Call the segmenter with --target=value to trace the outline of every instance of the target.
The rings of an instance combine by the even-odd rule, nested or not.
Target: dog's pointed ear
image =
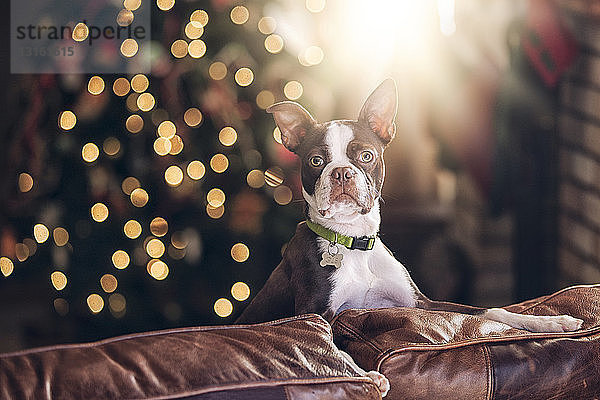
[[[290,151],[295,152],[309,130],[316,124],[316,120],[310,115],[310,113],[299,104],[291,101],[285,101],[271,105],[265,111],[272,113],[276,123],[281,133],[282,144]]]
[[[397,109],[397,92],[396,85],[393,79],[388,78],[379,85],[370,95],[365,102],[359,114],[359,121],[366,123],[370,128],[382,141],[384,145],[389,144],[394,137],[396,128],[394,121]]]

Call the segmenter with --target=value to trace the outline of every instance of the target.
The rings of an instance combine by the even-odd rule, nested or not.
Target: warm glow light
[[[139,94],[134,92],[135,93],[130,93],[127,97],[126,102],[126,106],[129,111],[134,112],[139,110],[139,108],[137,104],[137,99],[139,98]]]
[[[68,243],[69,239],[69,235],[68,231],[64,228],[60,227],[58,227],[53,230],[53,238],[56,245],[60,247],[64,246]]]
[[[101,312],[104,307],[104,301],[100,295],[93,293],[95,294],[90,294],[87,298],[87,304],[92,313],[96,314],[100,312]]]
[[[20,262],[24,262],[30,255],[30,251],[28,246],[23,243],[17,243],[15,246],[15,254],[17,258]]]
[[[117,78],[113,84],[113,92],[118,96],[122,97],[128,94],[130,90],[130,84],[128,80],[126,78],[120,77],[121,78]]]
[[[261,33],[266,34],[271,34],[276,31],[275,30],[277,25],[275,19],[271,17],[264,17],[259,20],[258,25],[258,29]]]
[[[250,295],[250,289],[249,287],[246,283],[242,282],[237,282],[233,284],[231,289],[231,293],[234,299],[238,301],[244,301],[248,299]]]
[[[237,243],[232,246],[231,251],[231,257],[237,262],[245,262],[249,257],[250,253],[249,249],[245,244],[241,243]]]
[[[5,277],[7,277],[12,274],[14,270],[14,266],[13,261],[6,257],[0,257],[0,270]]]
[[[18,186],[20,191],[24,193],[29,191],[33,188],[34,182],[33,178],[27,173],[22,173],[19,175],[18,182]]]
[[[192,21],[191,21],[186,24],[185,29],[185,33],[188,38],[193,40],[194,39],[198,39],[203,35],[204,31],[203,27],[200,23]]]
[[[180,153],[183,150],[184,146],[183,140],[180,136],[176,135],[173,136],[173,137],[169,139],[169,140],[171,144],[171,149],[169,152],[170,155],[176,155]]]
[[[307,9],[311,12],[316,13],[321,12],[325,8],[326,2],[325,0],[306,0],[305,4]]]
[[[218,219],[222,217],[224,214],[225,209],[223,205],[221,205],[217,207],[213,207],[209,204],[207,204],[206,210],[207,214],[210,217],[214,219]]]
[[[437,0],[437,4],[440,21],[440,31],[446,36],[450,36],[456,32],[455,13],[455,0]]]
[[[139,188],[136,188],[136,189],[132,191],[130,197],[132,204],[136,207],[142,207],[146,205],[149,199],[148,193],[143,189]]]
[[[145,111],[149,111],[153,108],[155,104],[155,100],[152,94],[148,93],[141,93],[137,99],[136,103],[140,110]]]
[[[199,39],[195,39],[190,42],[188,46],[188,52],[192,58],[200,58],[205,55],[206,51],[206,45],[203,41]]]
[[[151,260],[148,264],[147,270],[152,277],[157,280],[163,280],[167,277],[169,273],[169,269],[167,265],[163,261],[157,260]]]
[[[231,127],[223,127],[219,133],[219,141],[225,146],[232,146],[237,140],[237,133],[235,129]]]
[[[164,178],[168,185],[172,186],[176,186],[180,185],[183,180],[184,175],[182,170],[179,166],[174,165],[169,167],[165,170],[164,177]]]
[[[233,306],[230,300],[223,298],[219,298],[214,304],[214,310],[215,312],[218,316],[223,318],[227,317],[231,314],[233,310]]]
[[[119,11],[119,12],[116,19],[118,25],[124,27],[131,25],[134,19],[134,15],[132,11],[127,9],[123,9]]]
[[[36,241],[41,244],[42,243],[46,242],[48,239],[50,234],[48,229],[45,225],[41,224],[36,224],[33,229],[33,235]]]
[[[303,88],[299,81],[289,81],[284,87],[284,93],[287,98],[291,100],[296,100],[302,96],[303,92]]]
[[[233,23],[239,25],[243,24],[247,22],[249,18],[249,12],[247,8],[243,6],[239,5],[240,6],[236,6],[231,10],[230,15],[230,17]]]
[[[61,113],[59,119],[59,126],[64,130],[69,130],[73,128],[76,124],[77,119],[75,115],[72,111],[66,110]]]
[[[120,150],[121,145],[119,140],[117,138],[113,137],[108,137],[103,143],[103,150],[106,154],[110,156],[114,156],[118,154]]]
[[[53,301],[54,308],[59,315],[64,316],[68,313],[69,309],[69,305],[67,301],[62,298],[58,298]]]
[[[168,223],[164,218],[160,217],[156,217],[151,221],[150,226],[150,230],[152,234],[158,237],[162,237],[166,235],[168,231]]]
[[[82,156],[83,160],[90,163],[94,161],[98,158],[99,154],[99,150],[97,146],[93,143],[88,143],[83,146],[82,151]]]
[[[169,139],[162,137],[158,137],[155,141],[153,146],[154,150],[158,155],[163,156],[167,155],[171,151],[172,145]]]
[[[95,203],[91,208],[91,215],[93,220],[97,222],[101,222],[105,221],[108,217],[109,213],[107,206],[102,203]]]
[[[137,115],[138,114],[133,114],[128,117],[126,121],[126,128],[129,132],[134,133],[138,133],[142,130],[144,126],[144,122],[141,116]]]
[[[142,231],[142,227],[140,223],[138,221],[134,220],[129,220],[124,224],[124,228],[123,229],[126,236],[130,239],[135,239],[139,237],[141,235]]]
[[[66,275],[62,272],[58,271],[54,271],[51,275],[51,282],[55,289],[59,291],[63,290],[66,287],[67,283],[67,279]]]
[[[227,169],[229,165],[229,161],[228,159],[225,155],[221,154],[216,154],[211,158],[210,163],[210,165],[213,170],[217,173],[222,173],[227,170]]]
[[[251,69],[250,69],[246,67],[241,67],[235,74],[235,80],[237,84],[243,87],[249,86],[253,81],[254,79],[254,75]]]
[[[108,300],[110,309],[113,313],[120,314],[124,313],[126,309],[126,300],[124,296],[118,293],[114,293],[110,295]]]
[[[157,131],[159,136],[169,139],[173,137],[176,133],[176,128],[175,124],[171,121],[166,120],[159,124]]]
[[[174,248],[180,250],[184,249],[187,247],[188,243],[185,233],[181,232],[175,232],[171,237],[171,243]]]
[[[159,239],[155,238],[154,238],[149,241],[148,242],[146,246],[146,251],[149,256],[153,258],[158,258],[162,256],[164,254],[165,250],[165,245]]]
[[[195,127],[199,125],[201,123],[202,119],[202,114],[199,109],[195,108],[189,108],[184,114],[184,121],[187,125],[191,127]]]
[[[104,91],[105,87],[105,83],[103,79],[101,77],[97,76],[93,76],[89,79],[88,84],[88,90],[90,94],[94,95],[98,95],[102,93]]]
[[[156,1],[158,8],[164,11],[170,10],[174,5],[175,4],[175,0],[156,0]]]
[[[85,23],[81,22],[77,23],[73,29],[72,33],[72,37],[74,41],[81,42],[85,40],[86,40],[89,34],[89,29],[88,27]]]
[[[138,51],[139,47],[137,41],[131,38],[129,38],[124,40],[121,44],[120,49],[122,55],[126,57],[133,57]]]
[[[273,131],[273,137],[276,142],[280,144],[282,144],[281,132],[277,126],[276,126]]]
[[[136,74],[131,80],[131,87],[135,92],[140,93],[141,93],[147,90],[149,86],[149,81],[147,77],[145,75],[141,74]]]
[[[260,188],[265,185],[265,180],[263,172],[259,170],[255,169],[250,171],[247,175],[246,179],[249,186],[253,188]]]
[[[321,63],[324,57],[324,52],[320,47],[316,46],[310,46],[303,52],[302,57],[308,66],[317,65]]]
[[[23,244],[28,247],[29,252],[28,256],[32,256],[36,253],[37,249],[37,246],[36,241],[30,238],[26,238],[23,240]]]
[[[227,74],[227,66],[222,62],[218,61],[213,63],[209,66],[209,75],[212,79],[216,80],[220,80],[224,79]]]
[[[205,174],[205,167],[203,163],[197,160],[194,160],[189,163],[187,167],[186,171],[189,177],[194,180],[198,180],[202,178]]]
[[[182,58],[186,56],[188,51],[188,45],[186,41],[181,39],[178,39],[173,42],[171,46],[171,52],[174,57],[178,58]]]
[[[284,179],[284,175],[282,169],[278,167],[271,167],[265,171],[265,181],[268,185],[272,187],[276,187],[283,183]]]
[[[130,258],[127,252],[126,252],[122,250],[116,250],[111,257],[113,265],[118,269],[124,269],[128,266],[130,262]]]
[[[100,279],[100,283],[102,288],[106,293],[110,293],[114,292],[117,288],[118,284],[116,277],[110,274],[104,274]]]
[[[265,109],[271,105],[275,102],[275,98],[272,92],[267,90],[261,90],[256,97],[256,102],[259,108],[264,109]]]
[[[265,38],[264,45],[265,49],[269,52],[275,54],[276,54],[282,51],[284,45],[283,38],[280,36],[276,34],[271,34]]]
[[[274,200],[280,205],[285,205],[289,204],[292,200],[293,196],[291,189],[289,187],[283,185],[277,186],[274,191]]]
[[[209,16],[206,11],[199,9],[191,13],[190,17],[190,21],[199,23],[202,27],[206,26],[209,20]]]
[[[130,195],[133,190],[140,187],[141,185],[138,179],[134,177],[128,177],[123,180],[121,187],[123,191],[126,195]]]
[[[129,10],[134,11],[138,9],[141,5],[141,0],[124,0],[123,3],[124,8]]]
[[[221,189],[217,188],[212,188],[207,194],[207,200],[210,206],[214,208],[218,208],[224,204],[226,198],[225,194]]]

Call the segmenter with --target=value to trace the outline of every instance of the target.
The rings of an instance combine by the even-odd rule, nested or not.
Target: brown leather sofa
[[[572,333],[538,334],[521,331],[499,323],[461,314],[400,308],[369,310],[345,310],[329,324],[319,316],[307,315],[255,325],[186,328],[125,336],[88,344],[64,345],[0,355],[0,399],[321,399],[380,399],[380,392],[370,380],[363,377],[340,353],[339,348],[348,351],[362,368],[380,370],[392,383],[387,399],[592,399],[600,397],[600,285],[569,287],[549,296],[507,307],[510,311],[541,315],[569,314],[585,321],[582,329]]]

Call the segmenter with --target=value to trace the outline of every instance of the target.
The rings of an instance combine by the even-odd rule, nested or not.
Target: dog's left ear
[[[300,144],[304,139],[308,131],[316,124],[316,120],[310,115],[310,113],[299,104],[291,101],[285,101],[271,105],[265,110],[273,115],[276,123],[280,130],[281,134],[282,143],[289,151],[296,152]]]
[[[367,124],[370,128],[382,141],[384,145],[389,144],[394,137],[396,128],[394,121],[397,109],[397,92],[396,85],[393,79],[388,78],[377,87],[366,100],[359,114],[359,120]]]

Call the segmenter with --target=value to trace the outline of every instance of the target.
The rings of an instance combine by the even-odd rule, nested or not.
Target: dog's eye
[[[324,161],[322,157],[318,156],[312,156],[309,161],[312,167],[319,167],[323,165]]]
[[[368,163],[374,160],[374,156],[372,152],[367,150],[368,151],[363,151],[360,155],[360,161],[364,163]]]

